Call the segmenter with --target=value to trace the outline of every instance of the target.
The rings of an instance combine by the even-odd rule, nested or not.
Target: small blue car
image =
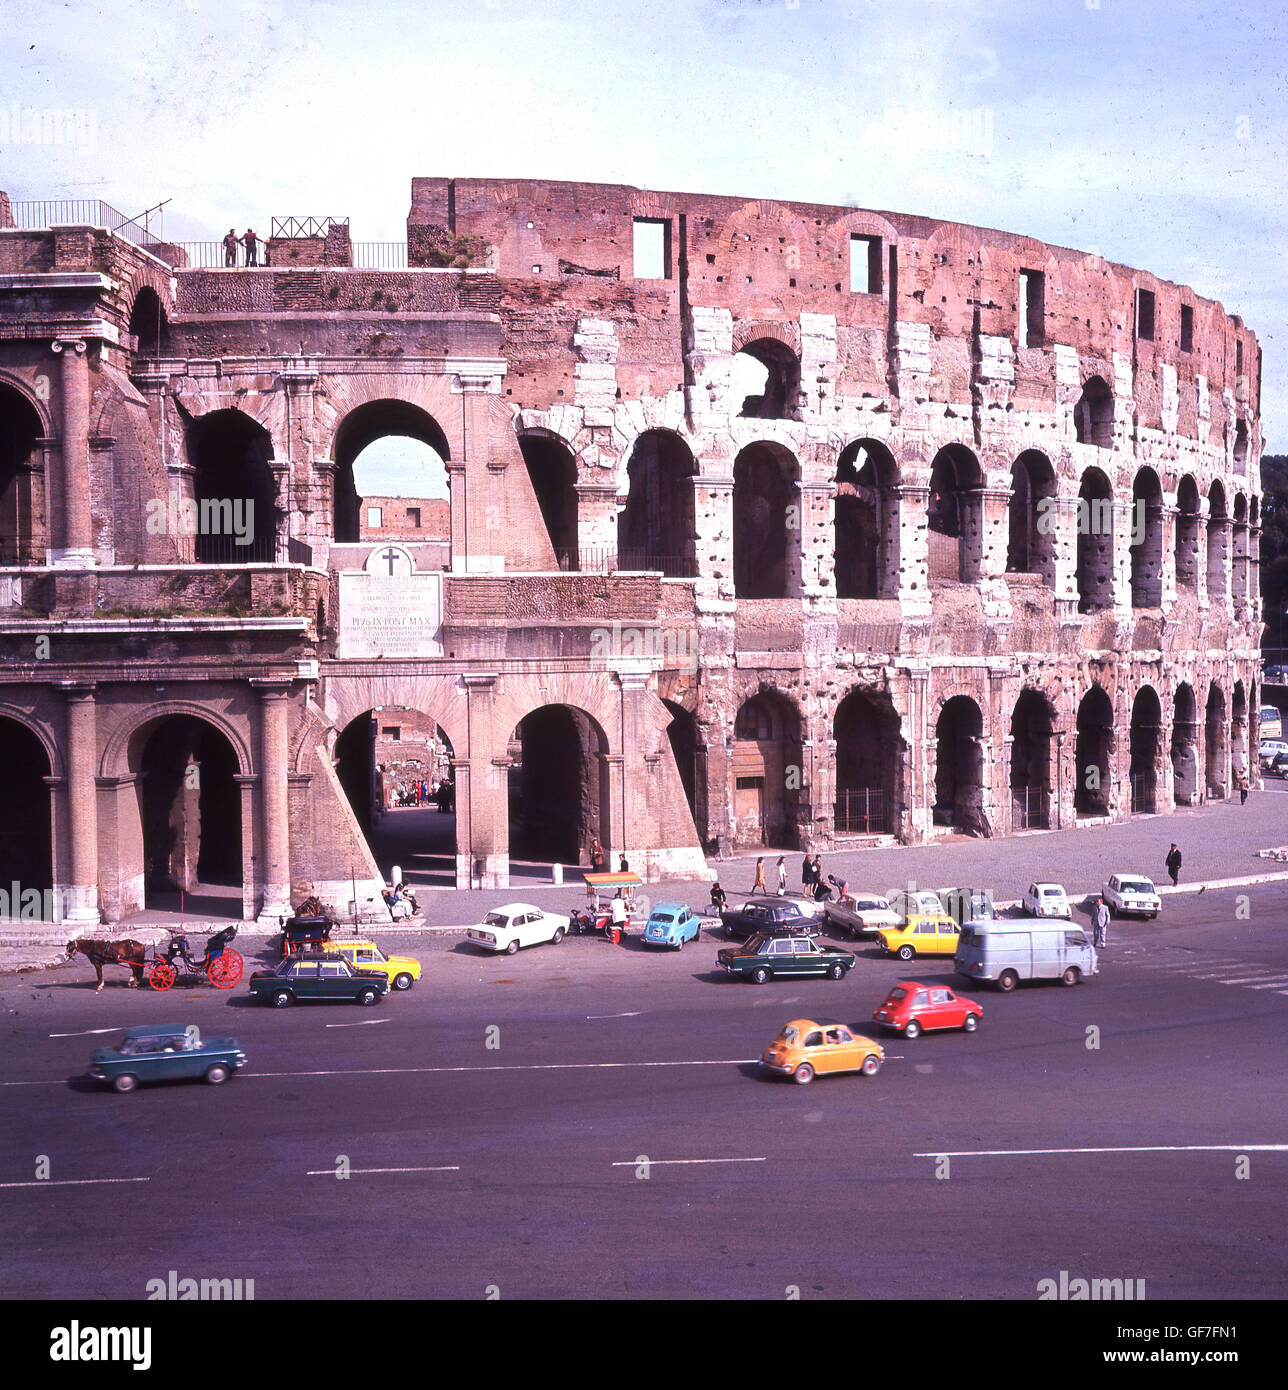
[[[645,946],[669,946],[679,951],[687,941],[695,941],[699,938],[700,924],[699,916],[684,903],[659,903],[653,906],[647,921],[642,939]]]

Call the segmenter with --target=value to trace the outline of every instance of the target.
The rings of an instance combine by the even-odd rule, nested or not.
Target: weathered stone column
[[[1177,573],[1175,549],[1178,511],[1175,506],[1165,503],[1155,517],[1162,530],[1161,545],[1162,549],[1160,577],[1161,605],[1165,616],[1175,602],[1177,593]]]
[[[733,598],[733,480],[731,474],[695,477],[695,501],[697,573],[701,580],[718,579],[721,592],[729,598]]]
[[[89,454],[89,422],[90,384],[86,341],[78,338],[60,338],[53,341],[51,350],[62,356],[61,383],[61,443],[63,526],[55,554],[55,564],[80,567],[94,565]]]
[[[616,567],[618,536],[616,499],[617,493],[615,481],[589,483],[579,482],[574,485],[577,501],[577,534],[579,566],[583,572],[607,572]]]
[[[1055,497],[1055,505],[1043,514],[1040,526],[1050,528],[1053,555],[1055,611],[1060,622],[1077,619],[1079,596],[1077,582],[1079,503],[1077,495],[1062,495]]]
[[[457,833],[457,883],[459,887],[504,888],[509,887],[509,834],[507,782],[510,759],[507,753],[508,730],[503,731],[498,743],[493,715],[497,676],[494,672],[461,675],[467,698],[467,748],[457,749],[455,761]]]
[[[803,483],[799,485],[800,512],[799,547],[800,593],[814,597],[824,595],[835,598],[835,530],[832,498],[836,485],[833,481]],[[788,532],[788,569],[792,567],[792,534]]]
[[[67,758],[68,823],[70,839],[69,874],[65,907],[67,922],[79,924],[97,924],[100,920],[99,906],[98,833],[96,769],[97,755],[96,708],[93,684],[66,684],[67,704]]]
[[[452,459],[445,462],[448,474],[449,494],[450,563],[451,573],[462,574],[468,571],[466,560],[468,552],[467,533],[468,499],[467,470],[463,460]]]
[[[928,518],[929,486],[924,484],[903,484],[892,491],[899,514],[899,598],[903,618],[930,617],[931,601],[928,574]]]
[[[505,465],[504,459],[492,460],[489,393],[495,378],[491,373],[459,371],[455,390],[459,393],[463,412],[461,469],[459,475],[451,463],[452,572],[499,573],[504,570],[504,548],[494,519],[502,514],[500,503]],[[460,546],[457,531],[458,481],[460,485]]]
[[[263,854],[259,864],[263,895],[258,921],[267,923],[290,913],[290,837],[288,783],[289,746],[288,740],[289,702],[289,682],[251,680],[260,692],[260,795]]]

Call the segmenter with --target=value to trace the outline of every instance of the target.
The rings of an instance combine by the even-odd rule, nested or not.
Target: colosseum
[[[127,919],[166,885],[239,884],[241,917],[273,920],[308,891],[339,907],[375,904],[383,874],[371,846],[375,740],[398,710],[436,726],[456,791],[447,883],[500,889],[518,862],[584,862],[591,837],[650,877],[708,878],[705,855],[763,847],[812,850],[1089,825],[1229,796],[1256,745],[1259,671],[1259,344],[1238,317],[1183,287],[1089,254],[979,227],[854,208],[659,192],[588,183],[414,178],[404,255],[381,268],[338,218],[283,226],[268,242],[268,265],[236,266],[69,206],[0,202],[0,752],[8,772],[0,822],[0,883],[47,888],[75,923]],[[386,437],[416,440],[441,461],[448,501],[437,534],[388,534],[354,482],[357,456]]]

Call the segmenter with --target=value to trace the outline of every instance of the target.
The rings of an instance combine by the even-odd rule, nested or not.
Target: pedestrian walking
[[[778,884],[777,895],[784,896],[786,892],[787,882],[787,871],[784,856],[780,856],[777,863]]]
[[[239,241],[234,228],[230,228],[222,243],[225,257],[224,263],[226,267],[235,267],[237,263],[237,250]]]
[[[248,228],[241,241],[246,251],[246,266],[253,267],[258,265],[258,248],[260,243],[253,229]]]
[[[764,861],[763,857],[758,857],[755,866],[755,877],[751,893],[767,894],[764,872]]]
[[[1107,934],[1109,918],[1108,909],[1101,896],[1097,896],[1092,912],[1092,922],[1094,930],[1094,945],[1098,948],[1103,948],[1107,946]]]
[[[1169,853],[1166,858],[1165,864],[1174,886],[1178,884],[1178,877],[1182,862],[1182,854],[1176,844],[1172,843]]]
[[[1246,804],[1249,788],[1249,781],[1246,774],[1240,773],[1238,780],[1238,788],[1240,793],[1241,805]]]

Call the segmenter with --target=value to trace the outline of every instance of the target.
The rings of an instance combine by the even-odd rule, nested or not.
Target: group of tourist
[[[802,864],[802,895],[814,901],[826,902],[831,896],[834,888],[842,899],[848,896],[848,884],[830,875],[824,876],[820,855],[816,854],[812,857],[805,855]],[[765,878],[765,860],[761,857],[756,860],[754,883],[750,891],[752,895],[769,893]],[[788,875],[785,856],[780,856],[777,862],[777,896],[786,895]]]
[[[259,248],[263,243],[252,229],[248,228],[243,236],[239,237],[231,226],[223,241],[225,267],[237,267],[238,246],[245,247],[245,266],[256,267],[259,263]]]
[[[398,782],[389,792],[389,809],[407,807],[420,807],[435,803],[441,812],[454,809],[454,788],[450,782],[427,781],[423,779]]]

